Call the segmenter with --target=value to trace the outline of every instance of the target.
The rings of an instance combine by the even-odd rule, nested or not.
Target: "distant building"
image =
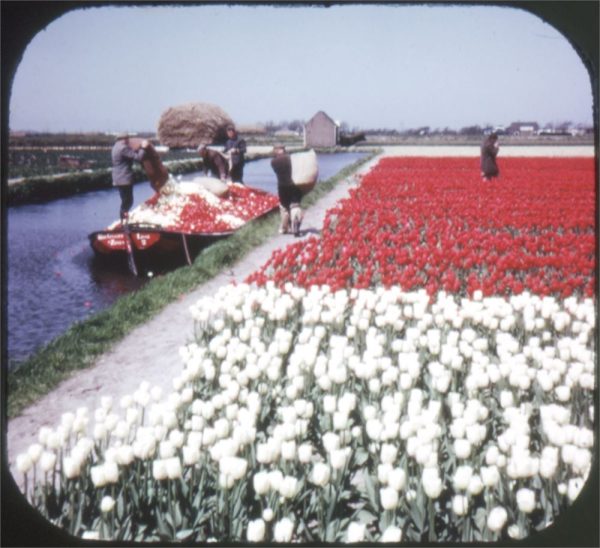
[[[531,135],[537,133],[539,129],[539,126],[537,122],[513,122],[507,129],[507,133],[514,135],[521,135],[519,134]]]
[[[339,125],[323,111],[319,111],[304,125],[304,146],[309,147],[334,147],[337,145],[339,136]]]

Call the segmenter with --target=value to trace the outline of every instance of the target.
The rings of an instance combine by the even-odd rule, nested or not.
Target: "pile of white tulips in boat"
[[[464,298],[440,293],[432,300],[424,291],[404,293],[398,288],[331,292],[327,286],[304,289],[289,284],[280,290],[270,283],[263,287],[230,285],[199,301],[191,311],[196,323],[196,340],[180,351],[184,365],[169,394],[142,382],[136,392],[117,401],[105,396],[96,410],[79,409],[65,414],[56,429],[42,429],[37,442],[17,460],[29,501],[52,522],[77,536],[99,539],[268,542],[312,542],[485,541],[524,537],[551,524],[577,497],[591,470],[593,440],[594,349],[595,309],[591,299],[539,297],[524,293],[508,298]]]

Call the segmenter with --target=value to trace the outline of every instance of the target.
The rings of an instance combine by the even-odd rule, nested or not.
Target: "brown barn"
[[[304,146],[317,148],[322,147],[334,147],[337,145],[339,136],[339,128],[335,121],[322,111],[319,111],[304,125]]]

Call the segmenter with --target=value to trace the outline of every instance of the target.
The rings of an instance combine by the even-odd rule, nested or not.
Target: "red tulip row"
[[[481,182],[477,158],[384,158],[348,196],[327,213],[321,237],[311,237],[274,253],[267,263],[247,280],[261,284],[273,279],[278,285],[290,281],[303,286],[329,284],[333,289],[399,285],[406,291],[425,287],[430,295],[441,290],[466,295],[481,289],[485,295],[509,295],[528,290],[537,294],[567,297],[572,294],[590,296],[594,295],[595,257],[595,179],[593,158],[519,158],[501,159],[501,177],[493,182]]]

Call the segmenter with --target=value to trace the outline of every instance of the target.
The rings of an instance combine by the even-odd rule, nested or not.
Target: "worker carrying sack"
[[[292,173],[291,173],[294,184],[300,188],[305,195],[314,188],[318,178],[318,167],[317,156],[314,150],[312,149],[308,151],[290,155],[292,169]]]
[[[141,163],[152,188],[157,192],[163,187],[169,178],[169,174],[166,168],[163,164],[157,151],[150,142],[145,149],[145,153]],[[143,140],[138,138],[129,138],[129,146],[135,150],[140,148]]]

